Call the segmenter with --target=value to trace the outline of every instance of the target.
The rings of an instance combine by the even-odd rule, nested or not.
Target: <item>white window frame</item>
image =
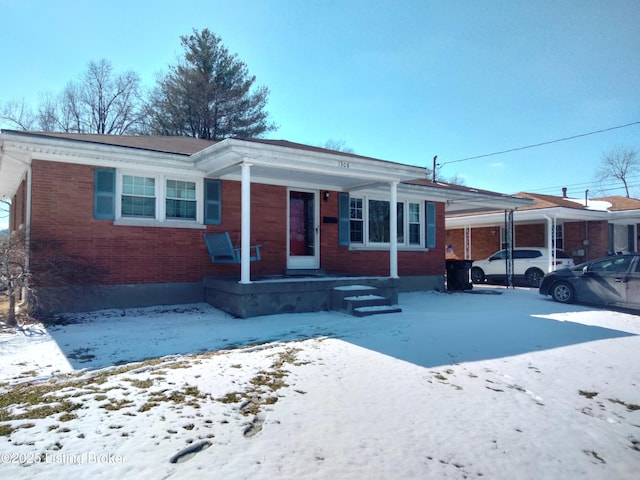
[[[424,200],[404,198],[400,198],[396,201],[403,204],[403,222],[404,242],[398,242],[398,248],[402,250],[424,250],[425,246],[425,215]],[[350,195],[351,198],[362,200],[362,212],[363,216],[362,220],[363,228],[363,242],[349,242],[352,249],[387,249],[391,246],[389,242],[371,242],[369,239],[369,200],[390,202],[389,198],[385,198],[378,195]],[[409,215],[409,204],[418,204],[419,212],[419,221],[420,243],[410,244]],[[353,219],[350,216],[350,223]]]
[[[424,202],[406,200],[406,224],[405,231],[406,243],[408,247],[420,247],[424,245],[425,238],[424,209]],[[417,223],[410,221],[410,204],[414,204],[418,205],[418,232],[420,241],[417,243],[411,243],[411,235],[410,226]]]
[[[554,232],[553,231],[555,248],[559,250],[564,250],[564,225],[561,223],[556,223],[555,227],[553,228]],[[558,246],[559,240],[562,245],[562,247]]]
[[[145,219],[149,219],[156,218],[158,214],[158,178],[153,175],[135,175],[127,173],[123,173],[119,178],[120,182],[120,188],[121,192],[118,198],[120,202],[119,213],[121,217],[126,218]],[[150,197],[146,195],[132,194],[125,194],[134,197],[141,198],[153,198],[155,204],[154,207],[154,217],[148,216],[124,216],[122,213],[122,197],[125,195],[124,190],[124,176],[147,179],[152,179],[154,182],[154,193],[153,197]]]
[[[163,203],[165,207],[165,219],[168,221],[187,221],[192,222],[197,221],[198,211],[198,182],[192,180],[173,178],[166,175],[163,180],[163,184],[165,189]],[[168,200],[172,200],[186,202],[190,202],[195,203],[195,218],[191,219],[187,218],[167,218],[166,205]],[[195,187],[193,199],[185,198],[174,197],[168,198],[168,190],[167,183],[170,181],[190,183],[193,183]]]
[[[171,227],[186,228],[205,228],[204,223],[204,177],[192,177],[167,173],[153,173],[131,170],[117,170],[116,175],[115,218],[114,225]],[[129,176],[153,178],[155,183],[155,218],[122,216],[123,176]],[[195,183],[196,189],[196,220],[186,219],[175,219],[166,217],[166,198],[167,189],[166,184],[167,180],[175,180]]]
[[[349,233],[350,244],[359,245],[363,245],[366,235],[364,230],[365,226],[364,211],[365,213],[364,202],[364,198],[360,197],[349,197],[349,224],[350,228]],[[361,242],[354,242],[351,238],[351,226],[354,221],[360,223],[362,229],[363,241]],[[359,210],[362,216],[361,218],[352,217],[351,214],[352,207],[351,204],[352,200],[360,200],[360,205]]]

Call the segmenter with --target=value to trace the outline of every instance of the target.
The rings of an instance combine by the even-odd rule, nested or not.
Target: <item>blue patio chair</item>
[[[204,237],[211,259],[212,263],[223,264],[241,264],[241,248],[233,248],[228,231],[223,233],[209,234],[205,234]],[[256,261],[261,260],[261,253],[260,251],[261,245],[254,245],[250,247],[250,261]]]

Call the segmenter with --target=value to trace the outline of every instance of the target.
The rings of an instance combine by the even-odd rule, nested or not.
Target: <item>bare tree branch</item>
[[[596,176],[601,186],[601,190],[605,191],[603,184],[607,182],[616,181],[621,182],[625,191],[626,197],[630,197],[630,186],[629,182],[630,178],[640,172],[640,158],[636,149],[621,146],[603,154],[601,158],[601,162],[596,172]]]
[[[6,315],[6,324],[13,327],[17,324],[15,311],[17,302],[22,288],[26,286],[29,276],[25,263],[25,234],[24,230],[20,230],[4,237],[0,238],[0,294],[9,298],[9,303]]]
[[[0,119],[9,122],[14,128],[22,130],[33,130],[37,122],[37,117],[26,103],[24,99],[20,101],[10,101],[4,104],[0,112]]]
[[[61,93],[56,94],[48,92],[41,97],[36,113],[24,102],[9,102],[3,105],[0,114],[0,119],[9,122],[18,129],[26,130],[57,131],[84,133],[117,134],[140,133],[145,132],[144,114],[144,104],[141,93],[139,76],[133,70],[120,74],[115,74],[109,61],[103,60],[88,63],[87,69],[78,81],[68,83]]]

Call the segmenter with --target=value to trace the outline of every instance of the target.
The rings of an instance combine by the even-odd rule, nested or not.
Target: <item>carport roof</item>
[[[527,206],[518,207],[514,216],[514,223],[531,223],[547,221],[547,217],[553,217],[559,221],[568,221],[611,220],[629,218],[636,220],[640,218],[640,200],[630,198],[615,196],[585,199],[577,199],[536,193],[520,192],[516,196],[530,199],[533,203]],[[504,222],[504,212],[499,210],[477,213],[447,215],[446,222],[446,228],[460,228],[464,226],[470,226],[479,227],[496,225]]]

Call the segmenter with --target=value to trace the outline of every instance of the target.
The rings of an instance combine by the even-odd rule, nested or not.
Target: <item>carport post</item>
[[[549,272],[555,270],[556,250],[556,240],[557,218],[555,216],[552,218],[546,215],[543,216],[547,221],[547,235],[546,244],[548,248],[549,254],[547,270]]]

